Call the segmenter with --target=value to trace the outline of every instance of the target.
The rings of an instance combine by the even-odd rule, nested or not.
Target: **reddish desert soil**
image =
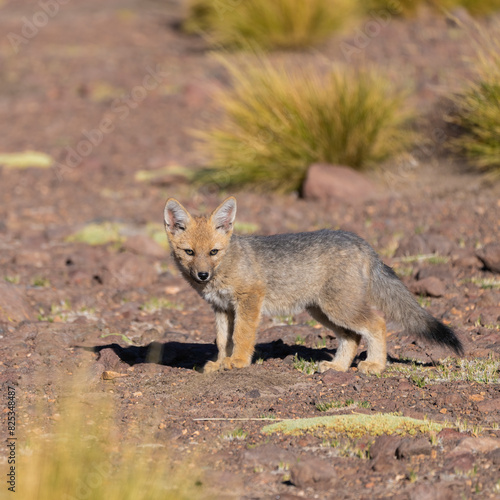
[[[217,119],[221,111],[211,97],[213,90],[230,84],[224,71],[209,55],[205,41],[177,30],[183,11],[178,2],[124,0],[67,2],[14,51],[7,34],[23,35],[23,15],[30,21],[42,8],[32,1],[0,1],[0,152],[43,151],[55,157],[58,166],[48,169],[11,169],[0,166],[0,373],[3,395],[9,383],[17,387],[20,436],[27,433],[34,420],[52,417],[65,383],[82,365],[90,366],[86,387],[91,397],[104,394],[115,402],[121,421],[140,428],[143,444],[162,443],[181,460],[195,451],[204,462],[206,484],[221,498],[437,499],[500,498],[500,385],[466,381],[424,383],[400,371],[415,363],[429,367],[450,354],[391,328],[388,343],[391,370],[381,377],[361,375],[356,368],[364,347],[348,373],[304,374],[293,367],[294,355],[319,361],[335,351],[336,341],[329,331],[307,322],[307,314],[289,318],[263,318],[259,329],[256,362],[247,369],[203,375],[194,370],[215,355],[213,315],[208,305],[183,281],[166,252],[147,235],[147,224],[161,225],[165,198],[175,196],[194,212],[210,211],[227,194],[211,189],[196,190],[177,175],[166,175],[151,183],[135,180],[136,171],[179,165],[196,168],[207,161],[196,153],[189,130]],[[500,188],[441,155],[450,132],[445,123],[443,92],[458,85],[470,71],[461,56],[472,54],[468,36],[441,17],[424,12],[414,20],[392,19],[351,62],[374,62],[411,91],[411,98],[428,116],[421,129],[438,131],[427,147],[416,147],[414,166],[388,165],[369,177],[379,188],[375,199],[362,203],[306,201],[295,195],[267,195],[238,191],[238,221],[255,225],[262,234],[332,227],[352,230],[368,240],[411,289],[424,292],[438,280],[439,296],[421,299],[431,313],[454,328],[466,346],[465,359],[499,359],[500,275],[482,265],[481,249],[498,241],[500,230]],[[288,418],[321,416],[316,403],[351,400],[364,405],[330,410],[327,414],[398,412],[403,415],[465,425],[442,433],[431,443],[429,436],[349,439],[340,435],[334,447],[316,432],[300,436],[262,435],[263,417]],[[124,242],[97,246],[65,241],[67,237],[89,222],[122,223]],[[274,55],[331,64],[344,62],[340,42],[354,39],[348,34],[302,54]],[[403,262],[403,253],[416,254],[438,253],[442,258]],[[143,307],[158,298],[170,301],[161,311]],[[118,372],[127,376],[103,381],[104,371]],[[238,428],[247,435],[242,439],[223,438]],[[78,149],[88,155],[77,158],[68,153]],[[105,135],[94,132],[104,121]],[[44,399],[44,415],[36,413]]]

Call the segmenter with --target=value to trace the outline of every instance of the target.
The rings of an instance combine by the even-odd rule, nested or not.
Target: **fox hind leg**
[[[360,372],[367,374],[380,374],[385,368],[387,359],[386,340],[386,325],[385,320],[374,312],[372,312],[360,325],[356,325],[354,329],[362,335],[367,345],[367,359],[359,363],[358,368]]]
[[[307,312],[317,321],[334,332],[337,338],[339,344],[333,361],[321,361],[319,367],[319,372],[322,373],[329,369],[345,372],[349,369],[356,354],[361,338],[359,334],[339,326],[330,320],[326,314],[319,308],[309,308]]]

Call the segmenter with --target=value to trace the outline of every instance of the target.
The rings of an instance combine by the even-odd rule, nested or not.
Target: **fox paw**
[[[333,361],[323,361],[319,363],[318,373],[323,373],[328,370],[331,369],[335,371],[344,372],[348,370],[344,367],[338,364]]]
[[[385,366],[381,363],[365,361],[361,361],[358,365],[358,369],[361,373],[368,374],[379,374],[384,370]]]
[[[202,372],[203,373],[210,373],[221,370],[221,363],[218,361],[208,361],[204,366]]]
[[[227,357],[222,360],[222,368],[230,370],[230,369],[237,368],[243,368],[249,366],[250,363],[245,360],[240,358]]]

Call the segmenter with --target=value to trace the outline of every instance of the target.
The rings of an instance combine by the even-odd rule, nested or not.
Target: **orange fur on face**
[[[215,210],[210,217],[201,216],[193,217],[175,200],[169,199],[165,209],[165,224],[172,251],[178,266],[184,274],[199,282],[199,273],[208,273],[208,281],[213,275],[222,260],[229,245],[232,233],[234,215],[230,213],[229,218],[226,212],[219,213],[222,206]]]

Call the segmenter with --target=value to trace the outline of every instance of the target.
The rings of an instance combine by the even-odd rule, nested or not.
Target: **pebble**
[[[493,272],[500,273],[500,243],[493,242],[486,245],[481,249],[476,252],[477,257],[483,262],[485,268]]]
[[[430,455],[432,450],[432,446],[427,438],[405,438],[401,443],[396,450],[396,457],[399,459],[405,459],[415,455]]]
[[[445,461],[445,466],[446,470],[455,473],[466,473],[473,469],[475,460],[474,455],[471,453],[464,452],[466,453],[454,454],[453,452],[448,454]]]
[[[350,372],[340,372],[330,369],[321,375],[321,379],[325,385],[344,385],[349,384],[353,382],[355,377],[354,373]]]
[[[445,294],[446,288],[444,282],[440,279],[434,276],[430,276],[418,281],[411,284],[409,288],[412,293],[419,295],[423,295],[433,297],[441,297]]]
[[[0,283],[0,322],[20,322],[24,320],[32,319],[32,311],[27,301],[23,288],[13,285]]]
[[[425,484],[419,484],[412,489],[409,493],[409,500],[456,500],[454,494],[447,485]]]
[[[328,462],[315,457],[302,457],[300,462],[294,464],[290,469],[290,481],[296,486],[300,488],[313,487],[316,489],[329,489],[333,480],[336,478],[336,472],[332,465]]]
[[[292,464],[296,462],[296,458],[295,454],[287,450],[272,444],[264,444],[255,448],[254,448],[243,451],[241,459],[244,464],[251,467],[266,467],[275,468],[282,464]]]
[[[467,453],[465,452],[479,453],[481,454],[490,452],[500,448],[500,439],[496,438],[484,437],[467,437],[460,442],[452,451],[451,453],[456,454]]]
[[[123,247],[126,250],[135,254],[149,256],[162,259],[167,258],[168,252],[152,239],[145,235],[138,234],[138,235],[131,236],[124,242]]]
[[[313,164],[308,169],[306,178],[303,189],[303,194],[306,199],[319,199],[321,200],[336,199],[350,204],[355,203],[361,203],[374,197],[377,190],[376,186],[363,174],[349,167],[343,166],[324,164]]]

